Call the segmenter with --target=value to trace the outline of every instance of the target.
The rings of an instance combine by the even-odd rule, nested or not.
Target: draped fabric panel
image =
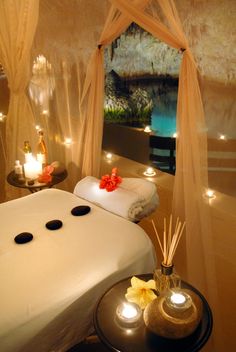
[[[30,52],[38,19],[38,12],[39,0],[24,0],[20,1],[14,0],[4,0],[0,2],[0,60],[6,73],[10,90],[10,101],[6,125],[7,156],[6,167],[6,172],[12,170],[16,159],[20,159],[22,156],[21,148],[23,147],[23,142],[33,133],[34,119],[26,92],[26,88],[29,82],[31,74],[30,56]]]
[[[177,142],[177,161],[174,193],[173,212],[175,217],[180,216],[182,220],[186,219],[186,233],[185,246],[182,245],[181,258],[179,265],[179,269],[183,277],[194,283],[207,297],[214,307],[217,303],[217,294],[216,285],[214,284],[215,272],[212,256],[211,229],[209,221],[209,212],[208,205],[204,197],[204,192],[208,186],[207,167],[207,144],[204,114],[198,81],[196,64],[189,48],[173,1],[158,1],[159,5],[166,17],[169,27],[169,29],[156,19],[154,20],[150,15],[133,4],[124,0],[110,0],[112,5],[116,7],[132,21],[137,23],[144,29],[173,47],[181,49],[184,51],[179,81],[179,95],[178,99],[177,124],[178,139]],[[99,95],[99,82],[94,76],[90,89],[91,94]],[[91,67],[97,67],[97,71],[102,70],[98,60],[99,56],[95,54]],[[100,42],[106,45],[106,42],[101,38]],[[97,81],[98,85],[95,89],[94,85]],[[104,28],[109,28],[108,23]],[[109,18],[113,18],[110,14]]]
[[[99,175],[100,165],[100,157],[101,153],[97,154],[101,149],[103,129],[103,113],[104,91],[104,59],[103,46],[110,44],[115,39],[130,25],[131,21],[124,14],[120,13],[113,7],[111,7],[103,30],[99,40],[99,46],[94,52],[89,63],[82,96],[81,110],[85,113],[82,115],[83,123],[80,141],[81,141],[81,152],[82,150],[82,144],[86,150],[88,149],[92,151],[89,155],[86,153],[81,153],[83,160],[81,163],[82,167],[82,176],[91,174],[97,176]],[[133,4],[142,10],[148,2],[147,0],[133,0]],[[87,99],[85,100],[86,95]]]

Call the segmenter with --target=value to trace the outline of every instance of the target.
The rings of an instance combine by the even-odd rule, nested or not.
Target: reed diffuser
[[[180,240],[182,236],[185,226],[185,222],[182,224],[177,217],[177,219],[175,227],[173,232],[172,223],[172,216],[171,214],[168,229],[167,228],[166,218],[164,218],[164,227],[163,238],[162,242],[158,233],[154,222],[152,219],[152,223],[157,239],[159,245],[163,256],[163,259],[161,264],[161,268],[154,271],[154,278],[158,295],[162,294],[168,290],[174,288],[180,288],[181,284],[181,279],[177,274],[174,269],[173,259]]]

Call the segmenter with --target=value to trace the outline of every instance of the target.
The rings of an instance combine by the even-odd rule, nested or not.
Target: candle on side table
[[[25,177],[31,179],[37,179],[40,173],[41,175],[42,171],[42,164],[34,159],[32,159],[32,160],[24,164],[24,169]]]

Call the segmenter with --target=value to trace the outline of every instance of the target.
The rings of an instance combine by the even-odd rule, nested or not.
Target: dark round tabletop
[[[185,338],[172,340],[160,337],[148,331],[142,318],[139,325],[133,328],[126,328],[122,327],[117,323],[116,316],[116,308],[125,298],[126,289],[131,285],[130,281],[131,277],[130,277],[118,282],[105,292],[98,302],[94,314],[94,325],[96,332],[100,339],[111,351],[122,352],[197,352],[205,345],[211,335],[213,322],[211,310],[206,300],[200,292],[192,286],[182,281],[182,287],[190,289],[196,293],[201,299],[203,303],[203,316],[200,323],[194,333]],[[146,281],[153,278],[153,274],[145,274],[136,276]]]
[[[65,169],[62,173],[55,175],[52,176],[52,181],[48,183],[40,183],[36,180],[33,185],[29,185],[27,179],[25,179],[25,181],[23,183],[18,180],[16,176],[14,171],[12,171],[8,174],[7,178],[7,182],[11,185],[15,187],[21,188],[25,188],[32,192],[32,193],[40,190],[44,188],[50,188],[59,183],[65,180],[68,175],[67,171]]]

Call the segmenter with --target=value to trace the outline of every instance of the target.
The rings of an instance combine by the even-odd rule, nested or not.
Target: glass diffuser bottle
[[[162,263],[160,268],[155,270],[154,273],[154,279],[156,287],[156,292],[157,290],[158,295],[162,294],[170,289],[176,288],[180,288],[181,286],[181,280],[179,275],[175,272],[173,264],[168,266]]]
[[[168,232],[167,229],[166,220],[164,217],[164,225],[163,242],[158,234],[154,221],[152,220],[153,227],[163,256],[163,260],[160,267],[154,271],[154,276],[153,278],[155,282],[156,288],[157,293],[160,295],[165,293],[169,290],[174,288],[177,289],[181,287],[181,280],[179,275],[175,272],[173,262],[173,258],[185,227],[185,221],[183,225],[182,225],[178,218],[176,224],[176,225],[172,235],[172,214],[170,217]]]

